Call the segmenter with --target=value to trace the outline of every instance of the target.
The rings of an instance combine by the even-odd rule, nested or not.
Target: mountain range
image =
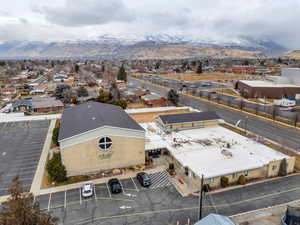
[[[247,37],[241,37],[228,42],[205,39],[189,38],[183,36],[163,34],[157,35],[149,35],[145,36],[131,35],[124,36],[118,35],[105,34],[88,40],[65,41],[57,42],[27,41],[11,41],[0,43],[0,58],[77,58],[81,57],[107,59],[167,59],[190,58],[201,58],[205,57],[218,58],[249,58],[266,57],[272,55],[280,55],[288,50],[272,40],[264,38],[260,39],[256,39]]]

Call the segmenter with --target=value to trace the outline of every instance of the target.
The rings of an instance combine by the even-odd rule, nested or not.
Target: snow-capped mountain
[[[22,41],[11,41],[0,44],[0,57],[90,57],[113,58],[138,58],[142,55],[142,58],[147,58],[147,54],[152,50],[155,54],[149,58],[160,56],[163,58],[173,52],[180,58],[180,52],[182,52],[182,57],[186,58],[191,57],[242,57],[244,52],[246,57],[252,57],[263,56],[268,54],[281,53],[287,50],[280,45],[267,38],[257,39],[246,37],[240,37],[229,41],[225,40],[215,40],[211,38],[203,38],[180,35],[161,34],[155,35],[138,35],[134,34],[126,35],[119,35],[105,34],[100,36],[88,37],[87,40],[70,40],[59,42]]]

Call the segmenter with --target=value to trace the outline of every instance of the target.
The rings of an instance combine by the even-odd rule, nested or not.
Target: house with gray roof
[[[61,121],[58,139],[62,157],[62,161],[66,168],[68,176],[95,173],[102,171],[118,168],[125,168],[138,165],[143,165],[145,162],[145,130],[126,113],[121,107],[109,104],[94,102],[87,102],[64,110]]]
[[[207,111],[205,112],[199,112],[185,113],[177,114],[163,115],[159,115],[157,119],[160,125],[166,129],[172,130],[189,129],[194,128],[205,127],[209,126],[216,125],[219,123],[220,118],[215,112]]]

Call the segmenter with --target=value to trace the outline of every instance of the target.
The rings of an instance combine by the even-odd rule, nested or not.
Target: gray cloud
[[[54,7],[46,6],[41,9],[45,16],[48,21],[55,24],[66,26],[81,26],[94,25],[105,24],[111,22],[128,22],[133,21],[134,17],[130,10],[125,6],[121,0],[75,0],[77,1],[70,0],[66,0],[64,6],[60,7]]]
[[[269,38],[289,48],[300,48],[300,32],[299,28],[300,14],[300,0],[251,0],[250,3],[243,0],[168,0],[56,0],[46,1],[28,0],[23,0],[18,10],[14,7],[17,0],[5,1],[0,13],[0,40],[6,40],[12,37],[19,38],[25,38],[29,40],[44,40],[49,41],[71,39],[85,39],[99,36],[105,33],[120,34],[124,36],[128,34],[146,35],[167,34],[178,34],[203,40],[230,41],[242,36],[254,38]],[[12,18],[17,20],[11,23]],[[4,21],[7,16],[7,23]]]

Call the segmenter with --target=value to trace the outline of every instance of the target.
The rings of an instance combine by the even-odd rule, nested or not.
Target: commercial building
[[[277,176],[282,163],[286,163],[287,173],[290,173],[294,171],[295,158],[276,151],[267,146],[262,144],[256,140],[245,137],[222,126],[217,124],[223,122],[216,116],[214,123],[212,118],[206,120],[207,112],[199,114],[193,123],[199,123],[199,126],[182,127],[173,131],[168,127],[168,123],[161,123],[159,118],[157,123],[141,123],[146,131],[146,144],[145,149],[147,154],[155,152],[158,154],[169,155],[166,159],[169,164],[173,164],[176,169],[176,174],[195,191],[199,190],[199,185],[203,174],[206,183],[211,187],[220,187],[221,177],[227,177],[230,183],[236,183],[241,175],[245,176],[247,180]],[[185,124],[189,114],[186,114],[183,120],[176,121],[177,124]],[[204,122],[198,121],[201,114],[203,114]],[[204,121],[210,121],[208,124]]]
[[[237,66],[239,65],[235,66],[234,65],[231,69],[233,73],[243,73],[254,74],[256,72],[257,68],[258,67],[253,66],[241,65]]]
[[[282,68],[281,76],[267,76],[265,80],[241,80],[237,83],[237,87],[240,91],[243,96],[249,98],[266,98],[277,99],[286,98],[293,99],[297,98],[297,95],[300,95],[300,68]]]
[[[288,83],[276,83],[272,81],[264,80],[240,80],[237,84],[237,89],[240,91],[241,95],[247,98],[263,98],[276,99],[287,98],[292,99],[296,98],[297,94],[300,94],[300,86]]]
[[[89,102],[64,110],[62,117],[59,135],[59,142],[63,164],[65,165],[67,171],[67,175],[70,176],[93,173],[118,168],[125,168],[145,164],[145,130],[136,122],[120,107],[108,104],[93,102]]]
[[[285,163],[286,172],[290,173],[294,171],[295,158],[276,151],[256,140],[247,138],[220,125],[223,121],[213,112],[198,112],[164,115],[157,116],[156,121],[138,124],[120,107],[103,103],[89,102],[65,110],[62,117],[59,135],[59,142],[63,164],[66,168],[68,176],[96,173],[117,168],[125,168],[144,165],[146,157],[152,157],[154,162],[157,158],[162,158],[157,161],[167,166],[174,165],[177,177],[183,178],[185,183],[195,191],[198,191],[202,175],[204,176],[205,183],[213,187],[219,187],[221,178],[226,176],[230,183],[236,183],[241,175],[245,176],[247,180],[277,176],[283,163]]]

